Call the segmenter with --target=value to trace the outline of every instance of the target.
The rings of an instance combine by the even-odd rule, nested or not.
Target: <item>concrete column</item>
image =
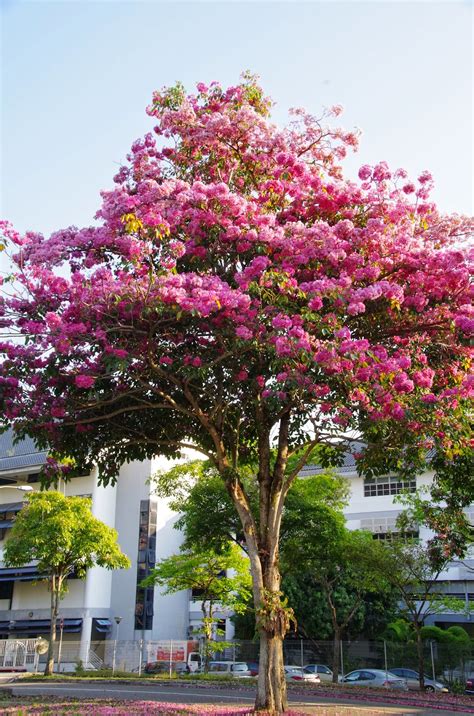
[[[87,571],[85,583],[84,597],[83,625],[81,634],[80,659],[86,664],[91,641],[92,620],[91,609],[100,609],[104,618],[110,616],[112,582],[112,571],[99,567],[95,567]],[[92,488],[92,511],[93,515],[111,527],[115,527],[116,486],[103,487],[98,485],[98,475],[95,467],[91,474]]]
[[[235,628],[234,624],[230,618],[226,618],[225,623],[225,640],[228,641],[232,641],[234,638],[235,632]]]
[[[86,616],[83,619],[80,644],[79,651],[79,658],[83,663],[84,667],[87,668],[88,655],[91,641],[92,617]]]
[[[105,611],[110,609],[111,603],[112,577],[112,570],[108,570],[100,567],[94,567],[88,571],[86,579],[84,605],[87,615],[87,610],[91,608],[99,608],[104,609],[104,616],[106,616]],[[92,481],[92,511],[93,515],[111,527],[115,527],[116,498],[117,486],[110,486],[104,487],[98,485],[98,475],[95,467],[91,475]]]

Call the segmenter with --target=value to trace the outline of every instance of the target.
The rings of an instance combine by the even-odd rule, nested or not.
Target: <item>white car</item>
[[[250,677],[251,673],[246,662],[217,661],[211,661],[209,665],[209,674],[226,674],[237,678],[246,677]]]
[[[333,678],[333,674],[332,670],[328,667],[324,665],[320,664],[310,664],[303,667],[304,671],[307,673],[317,674],[322,682],[332,682]]]
[[[316,673],[307,672],[301,667],[289,665],[284,666],[285,677],[286,681],[291,682],[303,682],[307,683],[320,684],[320,676]]]

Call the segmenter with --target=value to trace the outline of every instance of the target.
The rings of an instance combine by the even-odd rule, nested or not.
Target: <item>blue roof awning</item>
[[[33,438],[27,437],[16,442],[14,440],[14,432],[10,429],[8,429],[0,434],[0,472],[17,470],[31,467],[36,469],[36,471],[42,467],[46,461],[47,455],[47,451],[38,449]]]
[[[112,622],[108,619],[93,618],[93,624],[97,632],[102,633],[107,633],[111,631],[112,626]]]
[[[26,566],[22,567],[0,568],[0,582],[7,581],[22,581],[35,580],[43,578],[39,573],[36,566]]]
[[[49,632],[51,623],[49,619],[40,620],[31,620],[18,620],[9,622],[9,628],[10,632]],[[81,631],[82,625],[82,619],[78,618],[79,619],[64,619],[63,623],[64,633],[77,633]],[[59,631],[61,621],[59,618],[56,623],[56,630]]]

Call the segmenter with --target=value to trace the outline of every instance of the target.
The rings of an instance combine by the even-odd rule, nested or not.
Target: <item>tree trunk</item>
[[[269,714],[280,714],[287,710],[286,684],[283,666],[283,639],[288,629],[288,610],[281,606],[280,595],[280,576],[278,562],[278,548],[280,517],[274,513],[277,500],[273,499],[273,505],[268,505],[261,519],[266,525],[273,524],[270,530],[260,524],[260,536],[239,481],[229,481],[227,485],[242,522],[251,569],[253,598],[257,617],[257,626],[260,639],[260,648],[259,669],[255,707],[256,711],[264,711]]]
[[[50,622],[50,632],[49,641],[46,664],[44,674],[47,675],[52,675],[54,667],[54,650],[56,639],[56,626],[59,608],[59,600],[61,585],[60,579],[56,576],[52,576],[50,583],[51,597]]]
[[[210,659],[210,642],[212,638],[212,606],[209,607],[209,617],[205,605],[206,603],[204,599],[202,603],[203,622],[203,672],[208,674]]]
[[[255,706],[256,710],[262,710],[266,712],[278,714],[283,713],[287,707],[286,683],[284,675],[283,650],[283,637],[280,635],[273,635],[264,629],[260,629],[260,650],[259,669],[257,689],[257,696]]]
[[[334,629],[333,644],[332,669],[333,673],[332,682],[338,684],[338,679],[340,667],[340,660],[341,638],[341,634],[339,629],[336,628]]]
[[[287,693],[283,657],[283,640],[291,622],[292,611],[281,602],[279,562],[279,539],[284,500],[291,483],[285,480],[285,471],[288,455],[289,412],[281,417],[276,461],[271,468],[270,431],[261,407],[257,410],[260,429],[258,441],[259,461],[258,479],[259,487],[259,516],[258,525],[252,513],[249,500],[237,471],[223,463],[221,470],[226,482],[226,486],[239,515],[244,532],[251,569],[253,598],[260,641],[259,669],[255,710],[274,716],[287,710]]]
[[[420,691],[424,691],[425,684],[424,681],[424,671],[425,673],[424,664],[424,646],[421,633],[421,630],[419,626],[415,624],[417,640],[418,669],[419,675]]]
[[[257,600],[255,602],[258,629],[260,637],[260,654],[257,693],[255,708],[273,714],[283,713],[287,708],[287,690],[284,669],[283,646],[283,640],[289,628],[289,618],[290,612],[281,602],[279,560],[279,528],[263,530],[260,536],[259,551],[258,555],[260,566],[259,574],[253,577],[258,586]],[[275,518],[269,508],[270,524]]]

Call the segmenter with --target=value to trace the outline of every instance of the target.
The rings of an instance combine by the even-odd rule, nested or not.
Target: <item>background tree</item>
[[[333,639],[333,623],[327,600],[314,574],[315,568],[308,557],[314,550],[323,554],[328,552],[336,564],[345,559],[339,554],[346,544],[338,541],[346,535],[342,507],[346,504],[349,487],[348,480],[329,471],[297,480],[293,485],[286,500],[282,521],[282,589],[295,613],[298,633],[305,639]],[[153,482],[158,495],[170,499],[170,507],[182,513],[175,526],[183,532],[185,546],[199,545],[203,547],[210,544],[218,551],[231,539],[245,547],[240,523],[224,485],[212,464],[197,460],[179,465],[155,475]],[[379,592],[367,592],[357,605],[344,633],[356,635],[364,631],[369,638],[379,634],[395,613],[396,592],[392,589],[389,596],[384,588]],[[339,614],[348,613],[352,607],[354,586],[349,571],[340,574],[334,597]],[[247,610],[235,617],[236,633],[240,639],[253,639],[255,635],[255,611],[249,603]],[[295,563],[295,554],[304,556],[297,569],[287,567]],[[253,501],[257,499],[250,483],[247,489]]]
[[[426,641],[433,641],[437,643],[437,663],[438,673],[443,673],[447,670],[452,671],[461,666],[461,671],[465,675],[465,670],[466,662],[472,657],[473,651],[474,643],[465,629],[459,625],[455,625],[444,629],[434,626],[426,626],[422,627],[421,632],[422,638]]]
[[[405,509],[398,519],[401,530],[409,529],[411,524],[425,525],[432,533],[426,545],[433,567],[444,565],[448,556],[459,559],[464,558],[467,550],[474,540],[474,529],[464,511],[474,501],[474,450],[459,453],[454,447],[449,453],[435,453],[431,458],[430,467],[434,472],[433,483],[412,493],[401,494],[397,499],[404,505]]]
[[[449,558],[445,558],[444,562],[433,566],[430,555],[425,546],[412,540],[395,538],[383,544],[383,551],[374,556],[374,565],[392,587],[396,589],[400,595],[402,604],[400,611],[402,616],[409,620],[415,633],[418,661],[418,670],[420,677],[420,690],[424,689],[425,662],[424,657],[423,630],[425,619],[431,616],[448,612],[464,612],[466,608],[464,600],[454,598],[443,592],[443,585],[438,580],[439,576],[449,563]]]
[[[47,583],[51,594],[50,635],[45,674],[52,675],[54,665],[54,651],[59,605],[68,588],[68,579],[71,575],[84,580],[88,569],[96,565],[108,569],[122,569],[130,567],[130,561],[121,551],[117,541],[117,532],[92,515],[90,499],[82,497],[66,497],[61,493],[52,491],[29,494],[25,505],[17,515],[4,547],[3,558],[5,564],[14,567],[20,567],[33,561],[37,562],[38,573]]]
[[[303,573],[309,575],[311,580],[318,585],[325,600],[332,628],[333,644],[332,666],[333,672],[333,681],[337,683],[340,665],[340,647],[342,637],[354,621],[361,619],[364,602],[370,594],[389,594],[391,587],[385,576],[376,566],[381,557],[382,546],[370,533],[358,530],[348,530],[343,524],[335,525],[320,550],[316,539],[313,543],[311,531],[308,531],[305,543],[293,534],[282,535],[282,561],[284,573]]]
[[[204,548],[210,545],[217,551],[227,547],[230,540],[246,549],[242,526],[226,487],[214,466],[208,461],[195,460],[176,465],[170,469],[160,471],[153,476],[152,483],[156,496],[168,499],[170,508],[181,514],[174,527],[184,535],[184,547],[189,548],[198,545]],[[329,471],[294,482],[286,501],[282,519],[283,530],[290,531],[296,537],[297,531],[304,541],[312,530],[323,540],[323,531],[331,532],[334,520],[339,524],[345,524],[341,509],[347,502],[349,484],[346,479]],[[257,509],[258,494],[255,488],[253,475],[249,471],[241,477],[253,509]]]
[[[298,633],[301,638],[313,641],[334,640],[333,620],[330,607],[321,585],[312,572],[303,572],[288,574],[282,568],[282,588],[295,612]],[[397,613],[397,595],[395,589],[388,592],[383,584],[380,590],[366,592],[362,600],[359,600],[353,615],[346,626],[343,637],[351,639],[358,638],[377,640]],[[350,573],[346,573],[340,580],[334,591],[333,597],[337,613],[342,616],[349,613],[353,607],[353,587]]]
[[[97,226],[59,231],[47,239],[32,231],[21,236],[3,222],[4,239],[15,246],[14,284],[4,283],[0,315],[9,335],[2,344],[0,412],[20,436],[28,434],[85,467],[97,462],[102,483],[115,479],[123,462],[162,454],[175,457],[186,445],[196,447],[213,462],[239,514],[251,566],[255,611],[259,614],[260,662],[256,707],[282,713],[286,706],[282,642],[291,615],[280,601],[279,534],[285,501],[294,480],[317,446],[334,444],[335,436],[356,435],[367,444],[363,460],[374,469],[423,469],[428,447],[464,449],[471,436],[463,409],[471,388],[467,378],[468,334],[471,330],[469,266],[461,244],[474,227],[470,219],[443,216],[429,198],[433,177],[425,171],[412,183],[403,170],[391,171],[385,162],[360,168],[359,181],[345,180],[340,163],[349,148],[357,146],[357,136],[328,123],[342,111],[337,106],[319,118],[297,109],[288,127],[278,129],[269,118],[272,104],[252,76],[232,87],[199,84],[195,94],[186,94],[181,84],[155,93],[149,109],[158,141],[150,133],[133,144],[127,163],[115,176],[116,187],[104,193]],[[250,465],[259,499],[254,510],[242,478]]]
[[[162,560],[155,568],[143,583],[144,587],[156,584],[166,587],[165,593],[172,593],[184,590],[198,590],[202,613],[202,626],[199,632],[203,637],[203,656],[204,670],[207,672],[212,655],[217,649],[221,650],[230,644],[223,641],[217,641],[214,637],[219,635],[216,631],[217,620],[215,616],[216,610],[230,610],[238,614],[244,611],[251,594],[251,579],[248,560],[238,546],[227,543],[227,548],[218,554],[212,550],[189,550]]]

